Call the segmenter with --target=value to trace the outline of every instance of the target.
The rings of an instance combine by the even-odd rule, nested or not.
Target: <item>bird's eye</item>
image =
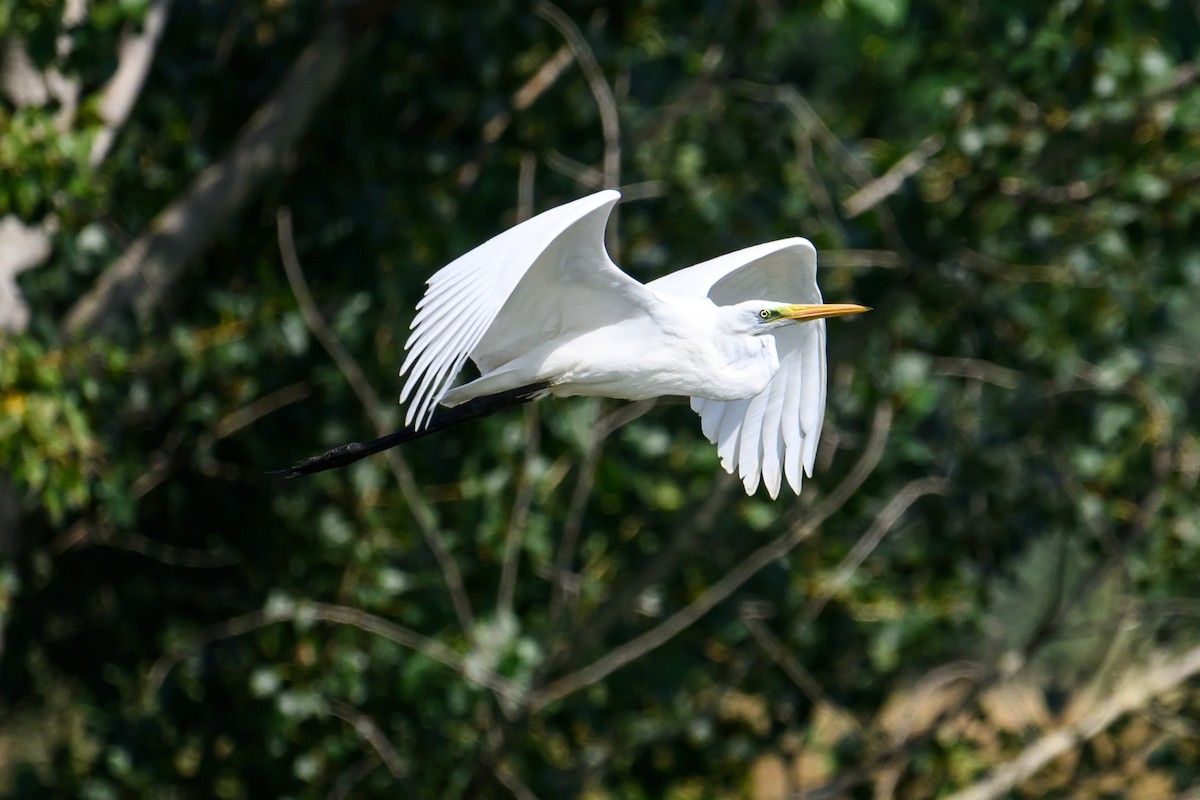
[[[771,318],[771,311],[765,309],[759,312],[759,317],[764,320],[767,320]]]

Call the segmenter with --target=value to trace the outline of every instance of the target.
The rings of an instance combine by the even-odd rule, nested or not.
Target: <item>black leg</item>
[[[336,447],[320,455],[308,458],[283,471],[284,477],[291,478],[345,466],[371,455],[398,445],[473,419],[491,415],[503,409],[534,400],[543,395],[550,385],[543,381],[496,394],[477,398],[452,408],[436,410],[426,427],[416,430],[409,428],[403,429],[366,443],[351,443]]]

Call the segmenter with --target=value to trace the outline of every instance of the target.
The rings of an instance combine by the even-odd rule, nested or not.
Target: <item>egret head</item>
[[[734,306],[747,326],[747,332],[756,335],[773,332],[781,327],[795,323],[862,313],[871,309],[857,304],[789,304],[779,305],[769,301],[747,301]]]

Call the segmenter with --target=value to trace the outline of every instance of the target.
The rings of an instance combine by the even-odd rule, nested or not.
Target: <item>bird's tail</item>
[[[449,409],[440,409],[435,412],[427,425],[418,429],[408,427],[366,443],[350,443],[336,447],[322,454],[300,461],[287,470],[280,471],[287,479],[346,466],[368,456],[472,419],[488,416],[506,408],[532,401],[544,395],[550,384],[546,382],[540,382],[489,395],[475,398]]]

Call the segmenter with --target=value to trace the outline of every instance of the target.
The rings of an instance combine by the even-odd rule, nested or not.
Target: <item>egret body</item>
[[[406,429],[363,445],[345,445],[294,466],[290,476],[342,465],[457,422],[538,397],[588,395],[634,400],[671,395],[689,397],[727,472],[737,471],[750,494],[763,482],[774,499],[784,479],[798,495],[804,475],[811,476],[824,413],[826,387],[825,318],[860,313],[865,306],[823,303],[817,286],[815,248],[803,238],[784,239],[737,251],[643,284],[618,269],[604,248],[604,229],[619,192],[599,192],[545,212],[502,233],[434,273],[417,308],[402,368]],[[456,388],[451,385],[469,357],[479,369],[481,376]]]

